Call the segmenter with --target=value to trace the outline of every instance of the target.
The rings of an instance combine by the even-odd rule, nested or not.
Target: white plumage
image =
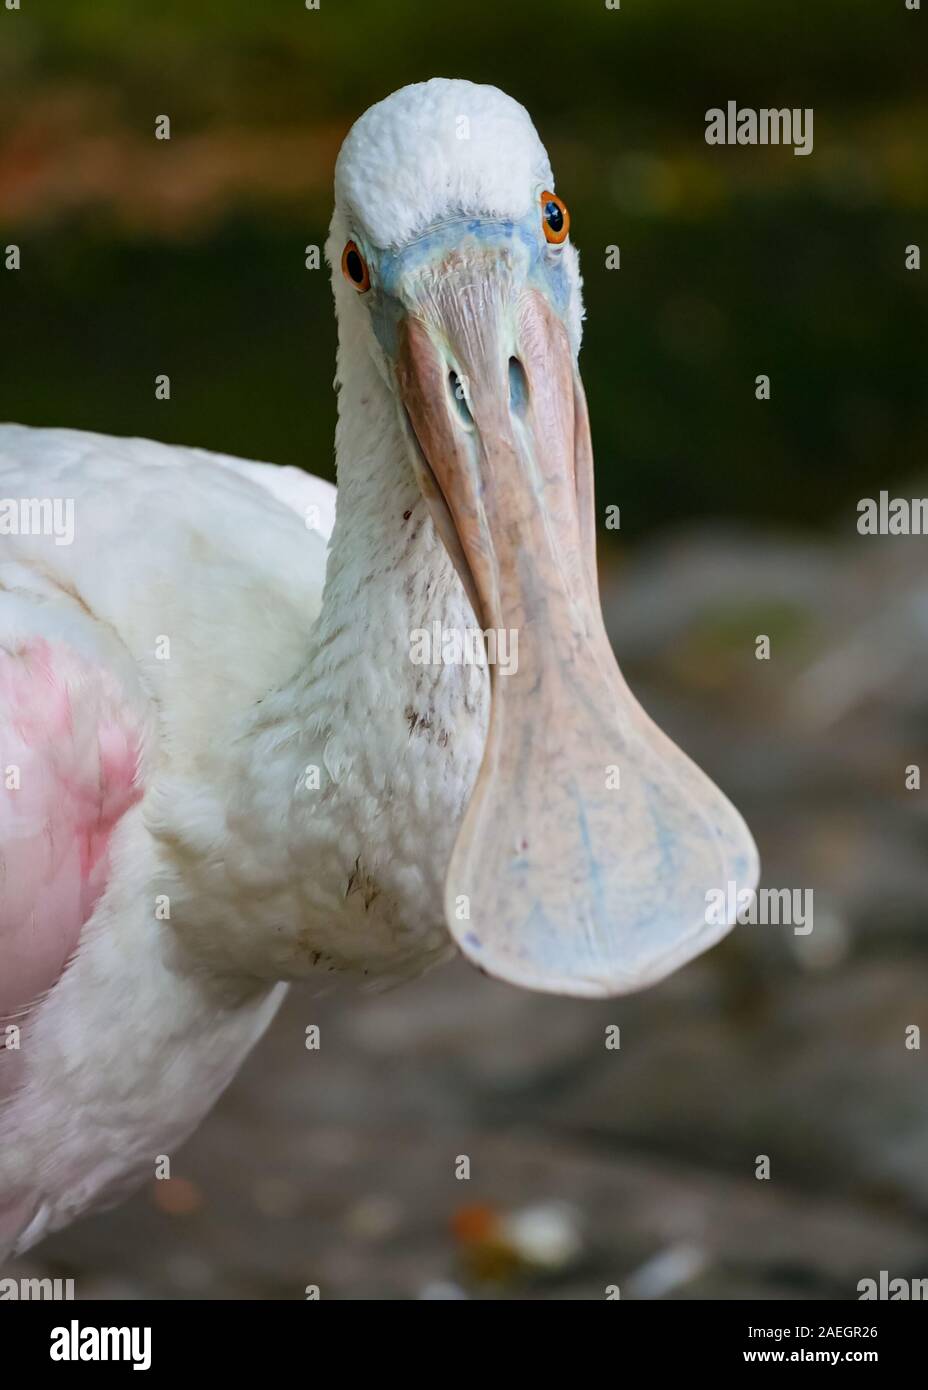
[[[36,776],[0,802],[6,884],[29,884],[51,870],[24,850],[41,819],[64,935],[45,910],[24,911],[0,878],[0,935],[7,1014],[21,1030],[19,1046],[0,1054],[0,1250],[19,1248],[140,1181],[200,1120],[273,1016],[284,981],[324,977],[334,971],[386,981],[413,976],[452,953],[454,941],[504,979],[580,993],[612,993],[654,980],[722,934],[698,921],[703,890],[731,875],[748,887],[757,870],[753,847],[736,811],[650,724],[616,677],[614,746],[628,758],[622,801],[552,770],[550,798],[537,760],[584,706],[585,682],[610,682],[575,528],[584,534],[584,412],[570,375],[582,314],[577,256],[571,245],[546,247],[537,203],[553,182],[545,153],[523,108],[494,89],[441,80],[399,91],[356,123],[339,157],[329,255],[339,322],[338,514],[331,486],[299,472],[161,444],[58,430],[0,427],[0,495],[74,500],[74,544],[31,533],[0,538],[0,734],[16,735]],[[509,806],[513,878],[493,887],[498,910],[458,930],[448,864],[499,809],[484,787],[506,783],[505,753],[483,765],[493,698],[504,709],[504,686],[483,667],[411,663],[411,630],[474,626],[474,599],[488,612],[513,587],[523,633],[566,643],[561,673],[572,702],[555,718],[553,691],[538,708],[545,738],[520,773],[527,807]],[[543,540],[558,516],[563,556],[526,589],[525,539],[507,559],[493,519],[493,452],[506,448],[498,486],[527,488],[499,509],[504,519],[539,515]],[[416,297],[427,283],[465,304],[485,269],[500,322],[426,327]],[[65,734],[23,724],[22,697],[39,689]],[[533,450],[540,432],[557,455],[558,431],[577,442],[565,476]],[[337,269],[350,240],[372,272],[368,296]],[[577,928],[559,937],[538,906],[576,901]],[[454,491],[481,457],[488,482],[477,504]],[[442,395],[449,362],[466,388],[466,411]],[[515,361],[529,395],[500,404]],[[531,710],[532,689],[512,685],[511,709]],[[425,461],[419,447],[434,428],[448,441]],[[579,523],[552,502],[578,491]],[[479,330],[482,367],[463,371]],[[567,823],[565,796],[576,806],[582,841]],[[615,806],[615,872],[608,849]],[[58,959],[76,921],[73,950]],[[507,735],[518,744],[523,712]]]

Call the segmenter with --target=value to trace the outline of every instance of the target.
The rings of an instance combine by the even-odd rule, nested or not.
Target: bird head
[[[524,108],[497,89],[461,81],[436,80],[402,89],[366,112],[346,137],[336,169],[336,207],[329,246],[340,319],[351,318],[390,387],[417,482],[484,632],[507,635],[519,658],[504,670],[490,663],[491,711],[483,761],[454,848],[445,883],[446,924],[465,956],[492,975],[529,988],[578,995],[614,995],[652,983],[718,939],[731,923],[707,911],[707,894],[733,880],[745,888],[757,870],[754,846],[740,817],[716,788],[647,718],[620,676],[602,621],[596,575],[592,452],[585,399],[578,369],[582,313],[579,266],[568,207],[558,192],[545,150]]]

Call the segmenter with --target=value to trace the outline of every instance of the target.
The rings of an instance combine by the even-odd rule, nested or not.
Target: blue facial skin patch
[[[448,220],[425,230],[419,237],[398,250],[363,247],[370,271],[371,287],[367,294],[375,335],[390,360],[395,360],[399,323],[416,309],[414,288],[420,271],[431,264],[436,265],[453,252],[465,258],[469,250],[496,250],[511,264],[514,282],[522,288],[539,290],[562,318],[566,315],[571,291],[561,251],[545,240],[539,214],[534,210],[518,221],[503,221],[487,218],[460,218]]]

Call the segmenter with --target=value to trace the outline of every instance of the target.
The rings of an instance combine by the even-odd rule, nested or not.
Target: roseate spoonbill
[[[395,93],[356,121],[337,160],[335,209],[328,244],[338,322],[337,514],[334,489],[306,474],[186,448],[56,429],[0,428],[0,768],[0,1012],[6,1046],[0,1050],[0,1251],[22,1250],[89,1207],[118,1199],[196,1126],[271,1020],[287,982],[338,972],[387,980],[413,976],[458,950],[490,975],[528,988],[582,996],[615,995],[651,984],[716,941],[731,923],[706,920],[706,893],[731,881],[751,888],[758,868],[750,833],[726,798],[647,718],[621,679],[601,621],[595,572],[592,461],[586,407],[577,369],[582,309],[577,255],[545,151],[524,108],[494,88],[436,79]],[[515,634],[519,659],[507,668],[412,658],[412,635],[433,627]]]

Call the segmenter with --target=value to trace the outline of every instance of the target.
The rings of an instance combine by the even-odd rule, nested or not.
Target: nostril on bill
[[[457,373],[451,369],[448,378],[449,389],[452,401],[459,417],[466,426],[472,427],[474,422],[467,401],[463,383]]]
[[[510,357],[509,362],[509,396],[510,410],[517,414],[523,414],[527,408],[528,398],[528,384],[524,369],[520,361],[515,357]]]

